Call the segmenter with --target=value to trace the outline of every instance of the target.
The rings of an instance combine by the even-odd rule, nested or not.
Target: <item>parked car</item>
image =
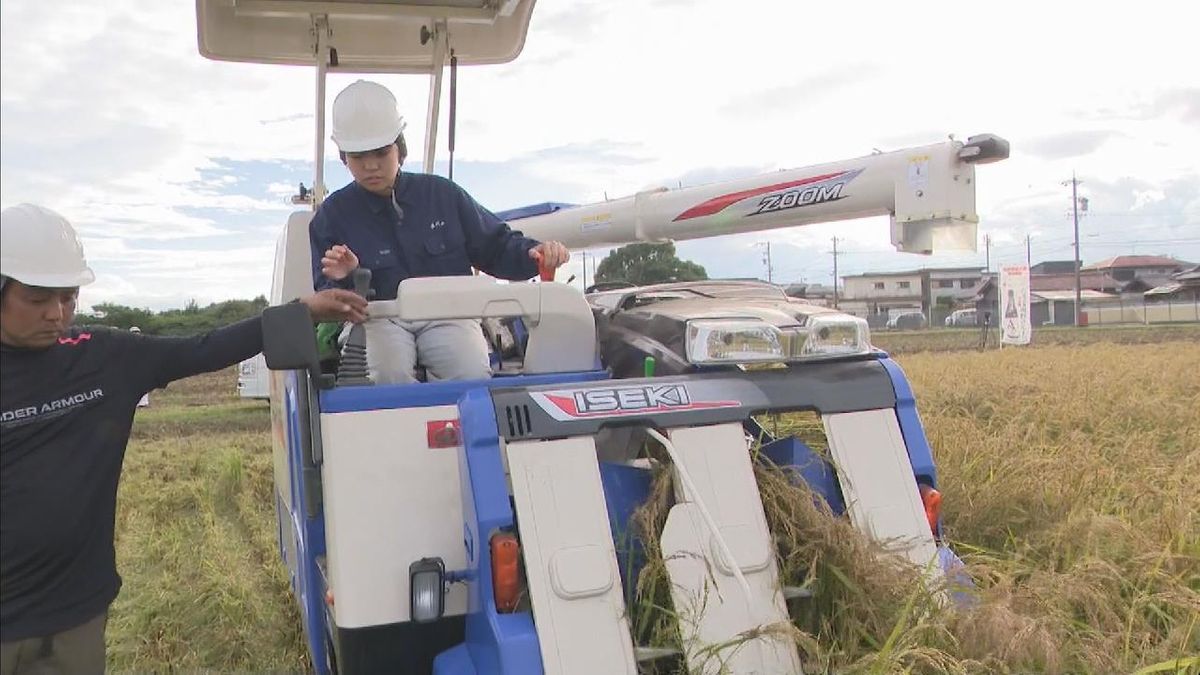
[[[976,326],[978,323],[978,318],[977,309],[962,309],[952,312],[945,320],[945,326],[949,327],[958,326]]]
[[[888,320],[887,325],[888,329],[908,330],[924,328],[927,324],[925,316],[919,312],[903,312],[895,315]]]

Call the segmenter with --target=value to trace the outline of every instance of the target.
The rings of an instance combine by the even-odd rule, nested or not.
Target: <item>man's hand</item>
[[[350,275],[359,265],[359,260],[354,252],[344,245],[335,245],[324,253],[321,263],[324,276],[335,281],[339,281]]]
[[[342,289],[327,289],[300,299],[308,307],[311,314],[316,321],[350,321],[354,323],[363,323],[367,317],[367,301],[356,293]]]
[[[556,241],[548,241],[541,243],[529,250],[530,257],[539,261],[539,266],[551,270],[556,269],[564,264],[569,260],[570,256],[569,250],[562,244]]]

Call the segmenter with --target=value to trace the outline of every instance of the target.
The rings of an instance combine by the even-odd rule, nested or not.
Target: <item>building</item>
[[[1200,266],[1195,266],[1171,275],[1166,283],[1146,291],[1144,295],[1146,302],[1190,302],[1195,303],[1200,302]]]
[[[1030,275],[1045,274],[1074,274],[1076,267],[1076,262],[1072,260],[1064,261],[1046,261],[1035,264],[1030,269]]]
[[[816,283],[793,283],[784,288],[784,293],[790,297],[806,300],[811,303],[826,306],[832,306],[833,302],[834,290],[832,286]]]
[[[974,289],[984,276],[982,267],[958,267],[954,268],[929,268],[905,271],[842,276],[843,290],[839,303],[841,310],[866,318],[872,326],[879,326],[898,313],[915,311],[924,314],[932,325],[939,325],[954,308],[965,290]]]
[[[1132,255],[1124,255],[1107,259],[1097,263],[1083,266],[1081,270],[1107,273],[1115,279],[1122,282],[1130,282],[1136,279],[1151,280],[1166,280],[1173,274],[1195,266],[1195,264],[1182,261],[1166,256]]]

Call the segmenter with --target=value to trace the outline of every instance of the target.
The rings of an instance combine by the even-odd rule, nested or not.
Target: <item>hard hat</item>
[[[93,271],[88,267],[81,244],[75,230],[63,216],[47,208],[30,204],[20,204],[0,211],[0,275],[12,278],[30,286],[54,288],[72,288],[92,283],[96,279]]]
[[[334,100],[332,110],[332,138],[341,152],[363,152],[393,144],[406,126],[398,112],[396,99],[386,87],[374,82],[358,80],[341,91]]]
[[[131,332],[135,333],[139,333],[141,332],[140,328],[136,326],[132,326],[129,330]]]

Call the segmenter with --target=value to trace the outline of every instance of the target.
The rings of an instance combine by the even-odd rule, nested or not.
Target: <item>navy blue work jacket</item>
[[[470,275],[472,266],[494,277],[512,280],[527,280],[537,275],[537,263],[527,254],[538,242],[511,229],[454,183],[440,176],[400,172],[393,191],[395,205],[388,199],[370,192],[354,182],[334,192],[323,202],[310,223],[310,240],[314,285],[317,290],[336,287],[352,289],[351,277],[338,281],[330,280],[321,273],[321,262],[324,252],[336,244],[346,245],[358,256],[360,266],[371,270],[375,301],[396,299],[398,283],[411,277]]]

